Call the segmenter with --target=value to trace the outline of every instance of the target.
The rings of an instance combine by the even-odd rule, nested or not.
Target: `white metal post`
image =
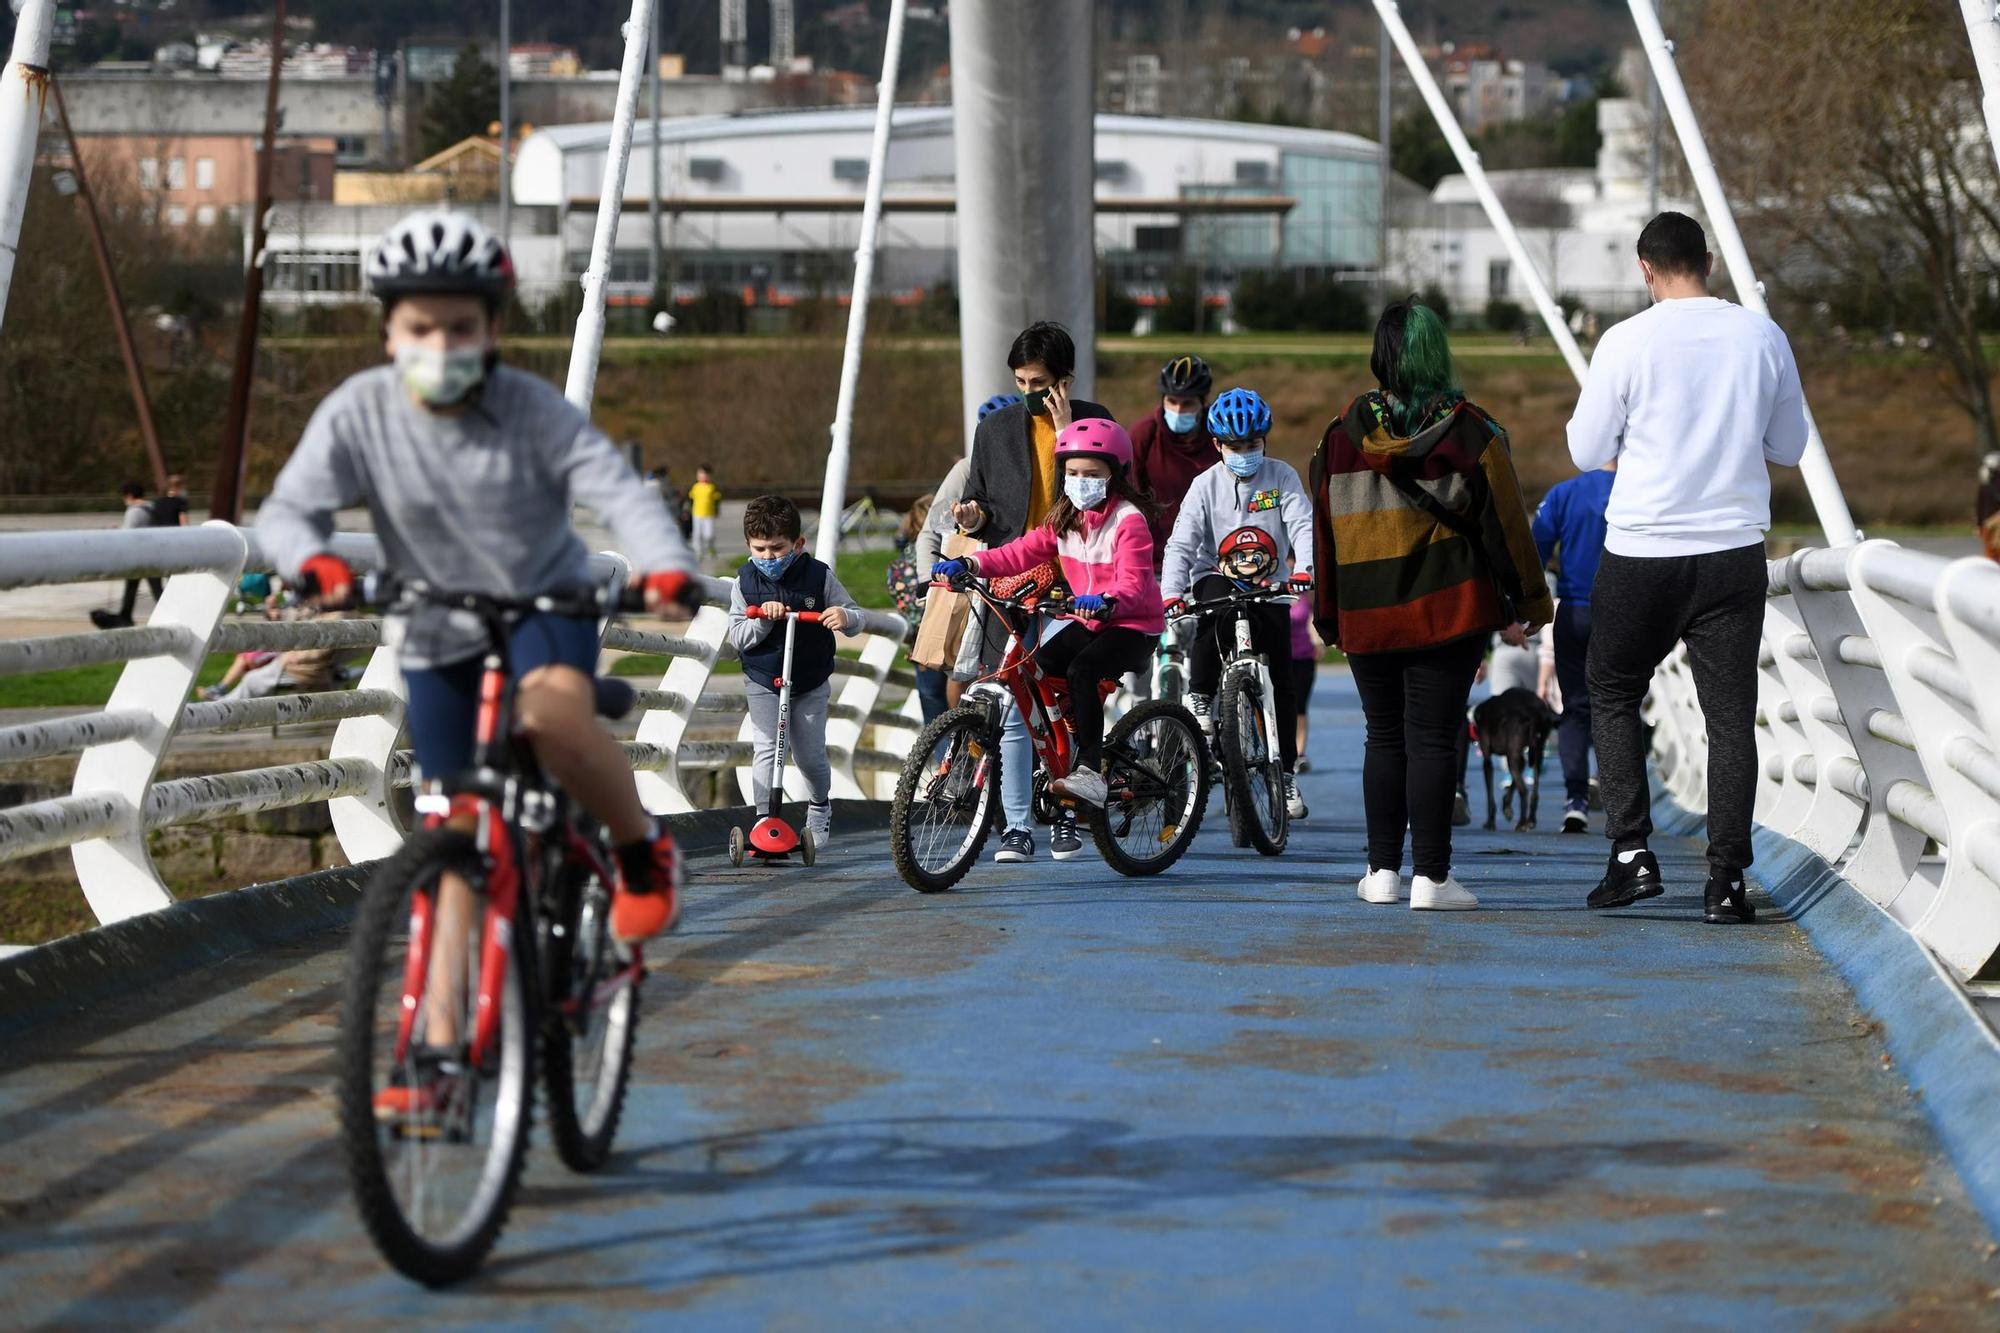
[[[1747,308],[1769,315],[1762,284],[1758,281],[1719,176],[1673,58],[1672,45],[1666,38],[1651,0],[1627,0],[1652,70],[1740,303]],[[1860,538],[1817,427],[1808,407],[1808,445],[1800,467],[1823,530],[1832,546],[1853,545]]]
[[[0,81],[0,316],[3,316],[14,270],[49,79],[49,58],[54,15],[54,0],[29,0],[20,6],[10,60]]]
[[[907,0],[891,0],[866,189],[857,248],[845,347],[818,522],[819,544],[818,557],[833,569],[837,560],[852,439],[852,423],[872,284]]]
[[[2000,157],[2000,4],[1992,0],[1959,0],[1983,92],[1983,109],[1992,148]]]
[[[512,254],[511,230],[512,111],[511,104],[511,0],[500,0],[499,35],[499,97],[500,109],[499,208],[501,243]]]
[[[577,323],[565,390],[566,398],[587,412],[590,408],[605,329],[606,289],[622,203],[636,110],[646,54],[651,42],[654,0],[633,0],[630,16],[624,28],[625,46],[590,259],[582,280],[584,299]]]
[[[1471,146],[1403,20],[1395,0],[1374,0],[1374,5],[1492,225],[1499,234],[1513,264],[1520,273],[1543,320],[1580,386],[1588,368],[1565,320],[1485,174],[1476,151]]]

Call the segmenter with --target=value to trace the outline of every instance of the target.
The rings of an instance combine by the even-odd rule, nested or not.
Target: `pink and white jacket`
[[[1093,632],[1112,624],[1147,634],[1161,634],[1165,626],[1159,582],[1153,570],[1153,540],[1144,516],[1129,502],[1122,499],[1082,514],[1082,529],[1058,535],[1045,525],[1037,527],[1016,540],[975,556],[979,573],[991,577],[1005,577],[1022,573],[1057,557],[1072,594],[1096,593],[1116,600],[1109,619],[1082,621]]]

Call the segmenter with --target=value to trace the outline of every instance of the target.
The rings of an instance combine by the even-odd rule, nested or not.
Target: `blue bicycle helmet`
[[[1001,394],[987,399],[977,410],[977,421],[982,422],[994,412],[1024,401],[1019,394]]]
[[[1239,441],[1267,435],[1272,425],[1272,414],[1266,402],[1253,390],[1233,388],[1221,394],[1209,408],[1207,422],[1211,435],[1221,441]]]

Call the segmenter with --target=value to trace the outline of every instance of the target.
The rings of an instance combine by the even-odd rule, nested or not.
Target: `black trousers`
[[[1563,709],[1559,723],[1558,742],[1564,778],[1566,802],[1587,801],[1589,792],[1592,705],[1587,680],[1587,661],[1591,632],[1591,604],[1565,600],[1558,605],[1553,626],[1556,675],[1561,692]]]
[[[131,619],[134,613],[140,585],[140,580],[126,580],[124,585],[121,608],[119,614],[126,619]],[[160,578],[149,578],[145,580],[156,604],[162,595],[163,583]]]
[[[1285,606],[1261,604],[1234,611],[1203,612],[1189,658],[1189,687],[1192,693],[1213,696],[1219,683],[1224,642],[1232,643],[1238,614],[1249,621],[1253,648],[1264,657],[1271,675],[1283,770],[1292,773],[1296,762],[1296,724],[1298,705],[1295,690],[1289,611]],[[1217,599],[1235,590],[1235,585],[1225,577],[1211,573],[1195,581],[1191,599],[1194,603]]]
[[[1751,827],[1757,766],[1754,733],[1759,649],[1767,584],[1766,556],[1762,543],[1731,550],[1683,557],[1631,558],[1605,552],[1593,588],[1594,623],[1589,644],[1587,673],[1602,796],[1614,853],[1645,847],[1652,830],[1641,707],[1658,664],[1684,639],[1708,739],[1708,858],[1713,873],[1732,877],[1752,863]]]
[[[1157,638],[1120,625],[1093,631],[1072,622],[1042,643],[1035,653],[1035,661],[1045,672],[1066,678],[1070,696],[1072,725],[1077,744],[1074,769],[1096,768],[1100,766],[1105,714],[1099,691],[1100,682],[1113,681],[1147,664]]]
[[[1414,873],[1438,881],[1449,876],[1451,864],[1451,818],[1458,762],[1458,737],[1465,727],[1467,701],[1475,673],[1486,652],[1489,635],[1481,633],[1419,650],[1351,655],[1348,661],[1360,695],[1366,726],[1363,788],[1370,870],[1402,870],[1404,832],[1408,828]]]

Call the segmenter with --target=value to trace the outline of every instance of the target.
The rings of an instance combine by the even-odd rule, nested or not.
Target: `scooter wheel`
[[[748,847],[746,835],[741,827],[732,827],[729,836],[728,846],[729,856],[733,866],[740,868],[745,863]]]
[[[813,834],[810,830],[801,831],[798,849],[803,866],[810,867],[815,863],[817,849]]]

